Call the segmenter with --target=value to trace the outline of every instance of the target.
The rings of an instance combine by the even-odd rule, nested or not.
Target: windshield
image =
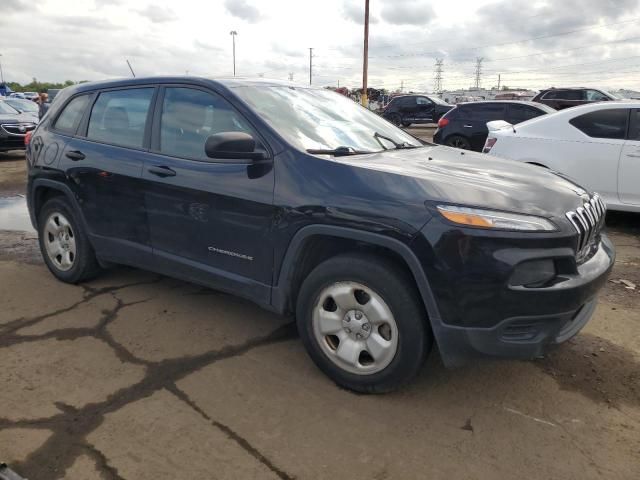
[[[37,104],[33,102],[28,100],[14,99],[4,101],[9,105],[14,108],[21,111],[30,112],[36,112],[40,109]]]
[[[329,150],[345,147],[354,151],[369,152],[395,148],[399,145],[416,147],[422,145],[419,141],[372,112],[362,107],[348,98],[332,91],[303,87],[273,86],[265,87],[242,86],[234,88],[234,92],[250,105],[281,135],[294,146],[302,150]]]
[[[615,94],[610,91],[604,91],[603,89],[603,93],[611,97],[612,99],[619,100],[623,99],[623,97],[617,94]]]
[[[434,102],[436,104],[446,106],[450,106],[450,104],[449,104],[440,98],[435,96],[429,96],[428,98]]]
[[[0,114],[18,114],[19,112],[13,108],[4,101],[0,101]]]

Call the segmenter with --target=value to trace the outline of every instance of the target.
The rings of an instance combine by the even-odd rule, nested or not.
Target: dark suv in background
[[[559,110],[575,106],[589,103],[605,101],[619,100],[620,98],[606,91],[592,88],[550,88],[552,89],[543,90],[534,97],[532,101],[545,104],[557,110]]]
[[[460,104],[447,113],[439,120],[437,129],[433,137],[434,143],[470,150],[481,151],[488,135],[487,121],[504,120],[512,124],[516,124],[549,113],[554,113],[554,109],[539,103],[523,101],[480,101]]]
[[[381,115],[395,125],[407,127],[413,124],[436,123],[441,116],[454,107],[436,96],[433,96],[412,94],[393,97]]]
[[[159,77],[87,83],[63,89],[32,136],[27,136],[28,208],[47,267],[61,281],[76,283],[90,278],[114,263],[144,268],[241,296],[275,312],[295,315],[301,340],[317,366],[341,386],[361,392],[384,392],[395,388],[415,377],[435,340],[445,365],[458,365],[478,354],[529,359],[576,334],[593,314],[597,296],[614,262],[613,246],[602,232],[605,210],[600,198],[548,170],[526,164],[425,144],[344,96],[324,89],[260,80],[215,80],[185,77]],[[587,208],[590,222],[580,226],[568,217]]]

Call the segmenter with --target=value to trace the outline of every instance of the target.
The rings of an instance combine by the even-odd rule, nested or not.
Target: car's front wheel
[[[100,270],[94,251],[82,226],[65,200],[61,197],[54,197],[44,204],[38,216],[38,224],[39,242],[42,255],[50,271],[60,280],[70,283],[77,283],[95,276]]]
[[[296,313],[299,332],[309,354],[318,367],[341,387],[364,393],[379,393],[393,390],[408,382],[417,374],[431,345],[431,335],[423,305],[410,275],[391,261],[371,255],[347,254],[329,259],[314,269],[304,281],[298,296]]]

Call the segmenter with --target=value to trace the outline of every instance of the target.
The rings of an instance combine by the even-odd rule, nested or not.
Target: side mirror
[[[259,151],[255,151],[256,141],[251,135],[244,132],[230,131],[210,135],[207,139],[205,145],[205,152],[208,157],[214,159],[260,160],[265,158],[264,152]]]

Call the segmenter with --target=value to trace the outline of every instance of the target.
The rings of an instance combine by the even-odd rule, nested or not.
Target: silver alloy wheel
[[[62,271],[67,271],[73,267],[76,256],[76,242],[74,233],[70,223],[66,217],[59,212],[54,212],[47,217],[44,227],[44,242],[46,251],[49,258],[56,268]]]
[[[312,320],[315,339],[326,356],[339,367],[351,373],[362,375],[369,375],[379,372],[388,366],[395,356],[398,346],[398,328],[392,312],[382,297],[367,286],[354,282],[337,282],[325,288],[320,294],[314,306]]]

